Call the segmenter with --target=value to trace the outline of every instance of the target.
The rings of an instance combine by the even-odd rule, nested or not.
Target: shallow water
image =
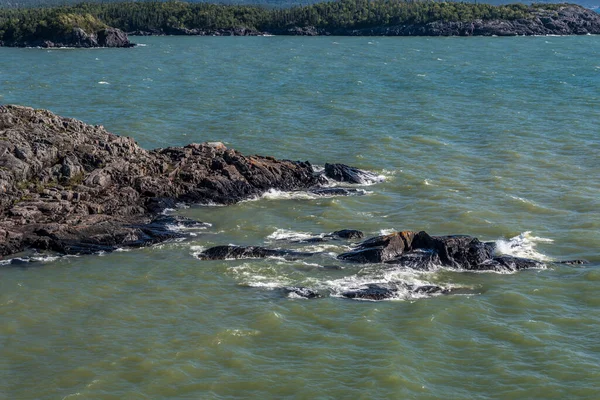
[[[212,224],[212,228],[196,231],[185,241],[98,256],[64,258],[23,266],[0,266],[0,399],[113,398],[358,398],[464,399],[565,398],[596,399],[600,390],[600,318],[597,286],[600,281],[600,199],[598,123],[600,119],[600,37],[487,38],[342,38],[259,37],[255,38],[139,37],[135,49],[59,50],[0,48],[0,102],[29,105],[104,126],[114,133],[133,137],[146,148],[219,140],[240,151],[314,162],[343,162],[384,175],[384,183],[363,187],[364,196],[323,198],[275,192],[231,207],[196,206],[175,211]],[[334,258],[351,244],[345,241],[290,245],[282,239],[343,229],[360,229],[370,236],[394,230],[425,230],[433,234],[467,234],[498,243],[503,252],[547,261],[547,268],[507,274],[457,272],[439,268],[429,272],[341,264]],[[466,294],[420,298],[405,294],[394,300],[378,302],[339,299],[340,292],[366,283],[392,280],[463,288]],[[206,247],[227,243],[291,247],[323,253],[304,260],[273,259],[202,262],[193,256]],[[277,287],[297,284],[318,289],[329,297],[310,301],[286,296]],[[556,265],[551,260],[586,258],[591,264],[580,266]],[[344,269],[322,268],[334,264]]]

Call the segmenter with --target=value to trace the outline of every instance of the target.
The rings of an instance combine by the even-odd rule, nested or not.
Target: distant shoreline
[[[421,36],[429,37],[462,36],[519,36],[576,35],[600,34],[600,14],[584,7],[572,4],[536,4],[528,6],[521,4],[493,6],[487,4],[419,2],[415,3],[357,0],[344,0],[288,9],[271,9],[255,6],[234,6],[203,3],[157,2],[125,3],[93,3],[64,7],[25,9],[0,9],[0,46],[21,47],[132,47],[124,31],[133,36],[180,35],[195,36]]]

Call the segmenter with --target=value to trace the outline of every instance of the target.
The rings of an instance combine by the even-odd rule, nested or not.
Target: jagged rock
[[[263,258],[276,256],[283,257],[289,257],[293,258],[302,257],[308,257],[313,255],[313,253],[303,252],[299,252],[288,250],[271,249],[259,246],[244,246],[222,245],[218,246],[212,247],[198,254],[197,258],[204,260],[219,260],[234,259],[257,258]]]
[[[97,40],[98,46],[103,47],[131,47],[136,46],[129,41],[126,33],[125,33],[119,29],[108,27],[97,32]]]
[[[381,263],[395,258],[410,250],[410,248],[415,232],[405,231],[403,232],[397,232],[387,235],[374,237],[358,244],[353,251],[338,255],[338,259],[354,262],[367,263]]]
[[[539,268],[544,265],[537,261],[528,259],[508,256],[498,256],[494,254],[495,247],[494,243],[484,243],[473,237],[462,235],[440,236],[431,236],[424,231],[418,232],[405,231],[372,238],[355,245],[355,250],[338,255],[338,259],[347,261],[363,263],[384,263],[398,265],[415,269],[428,270],[440,265],[452,268],[476,271],[514,271],[527,268]]]
[[[260,195],[271,189],[294,191],[318,187],[320,179],[309,162],[278,160],[271,157],[246,156],[215,142],[167,148],[148,151],[138,146],[133,139],[108,133],[102,126],[90,126],[78,120],[60,117],[48,111],[8,105],[0,107],[0,224],[0,257],[21,251],[27,247],[54,250],[67,253],[85,253],[110,250],[118,246],[138,246],[174,237],[179,234],[150,221],[165,208],[174,208],[178,202],[229,204]]]
[[[71,31],[65,32],[59,29],[51,30],[46,30],[41,33],[37,32],[27,37],[14,41],[4,41],[0,46],[15,47],[33,47],[54,48],[65,47],[86,48],[109,47],[132,47],[136,45],[131,43],[128,38],[126,33],[116,28],[109,27],[101,29],[96,32],[87,32],[79,27],[73,27]]]
[[[431,236],[422,231],[415,235],[412,242],[411,249],[419,249],[428,250],[436,252],[442,264],[446,266],[471,270],[480,270],[482,264],[493,257],[493,248],[473,237],[461,235],[443,236]]]

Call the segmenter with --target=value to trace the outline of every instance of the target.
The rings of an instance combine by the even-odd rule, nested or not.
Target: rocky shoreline
[[[6,257],[28,250],[53,252],[58,255],[91,254],[114,251],[119,248],[136,248],[184,237],[180,229],[206,229],[211,225],[163,212],[179,204],[231,204],[261,195],[272,189],[284,191],[303,191],[318,195],[352,195],[361,193],[351,185],[379,182],[381,178],[376,174],[342,164],[327,164],[318,172],[308,161],[278,160],[272,157],[243,155],[219,142],[192,143],[184,147],[172,147],[147,150],[138,146],[132,138],[117,136],[98,126],[91,126],[75,119],[60,117],[48,111],[13,105],[0,106],[0,265],[27,265],[38,260],[39,256]],[[424,232],[402,231],[363,240],[364,234],[358,230],[344,229],[297,240],[284,240],[275,247],[222,245],[209,248],[197,254],[197,258],[204,261],[276,257],[290,259],[323,258],[323,254],[302,250],[302,244],[349,240],[349,250],[336,256],[333,264],[322,268],[342,269],[351,264],[377,265],[381,268],[406,268],[417,271],[431,271],[440,268],[465,271],[512,273],[523,269],[542,268],[546,265],[537,260],[499,254],[495,244],[464,235],[434,236]],[[405,296],[426,297],[464,292],[462,288],[394,281],[383,283],[376,281],[336,294],[350,299],[383,300]],[[326,291],[300,286],[278,288],[286,295],[304,298],[326,297]],[[583,264],[584,259],[554,263]]]
[[[533,36],[556,35],[577,35],[600,34],[600,14],[580,6],[571,4],[567,4],[556,9],[531,8],[529,17],[517,19],[477,19],[469,21],[454,21],[440,20],[424,23],[409,23],[396,25],[353,28],[310,26],[263,27],[257,29],[248,27],[219,28],[213,29],[178,27],[169,27],[140,29],[126,33],[119,29],[111,27],[106,27],[87,32],[79,27],[74,27],[66,33],[51,32],[44,34],[35,34],[19,39],[0,41],[0,46],[13,47],[36,47],[49,48],[72,47],[76,48],[117,47],[126,48],[136,46],[129,41],[128,35],[141,36],[181,35],[190,36],[268,36],[275,35],[298,36],[466,36]]]
[[[97,31],[89,33],[78,27],[76,27],[66,34],[57,35],[50,37],[41,37],[30,40],[20,41],[0,41],[0,46],[9,47],[30,47],[53,48],[128,48],[136,46],[130,42],[126,33],[116,28],[108,27]]]
[[[298,36],[534,36],[557,35],[577,35],[600,34],[600,14],[581,6],[570,4],[555,10],[537,9],[531,13],[533,18],[509,20],[501,20],[497,19],[487,20],[478,19],[471,21],[445,21],[441,20],[423,24],[419,23],[388,26],[381,26],[356,29],[336,28],[326,28],[311,26],[298,26],[267,29],[263,31],[247,28],[213,29],[206,29],[170,28],[166,31],[161,29],[140,30],[128,32],[129,35],[140,36],[182,35],[195,36],[266,36],[275,35]]]
[[[350,187],[326,187],[329,178],[349,184],[378,180],[376,175],[339,164],[327,164],[324,171],[317,173],[309,162],[278,160],[272,157],[246,156],[218,142],[191,144],[184,147],[161,148],[149,151],[138,146],[133,139],[112,134],[100,126],[91,126],[77,120],[58,116],[48,111],[19,106],[0,106],[0,258],[26,249],[49,250],[64,254],[85,254],[113,250],[119,247],[138,247],[178,237],[179,233],[167,227],[174,225],[197,226],[200,222],[160,214],[167,208],[174,208],[177,203],[224,205],[259,196],[272,189],[284,191],[309,191],[316,195],[352,195],[361,193]]]

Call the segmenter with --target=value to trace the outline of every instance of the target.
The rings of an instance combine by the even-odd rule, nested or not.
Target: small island
[[[0,46],[37,47],[132,47],[125,32],[136,35],[255,36],[259,35],[346,36],[517,36],[548,35],[583,35],[600,33],[600,14],[575,4],[515,4],[495,6],[487,4],[424,1],[416,2],[381,0],[343,0],[289,8],[269,8],[261,6],[231,5],[171,1],[165,2],[83,3],[77,5],[42,8],[0,9]]]

